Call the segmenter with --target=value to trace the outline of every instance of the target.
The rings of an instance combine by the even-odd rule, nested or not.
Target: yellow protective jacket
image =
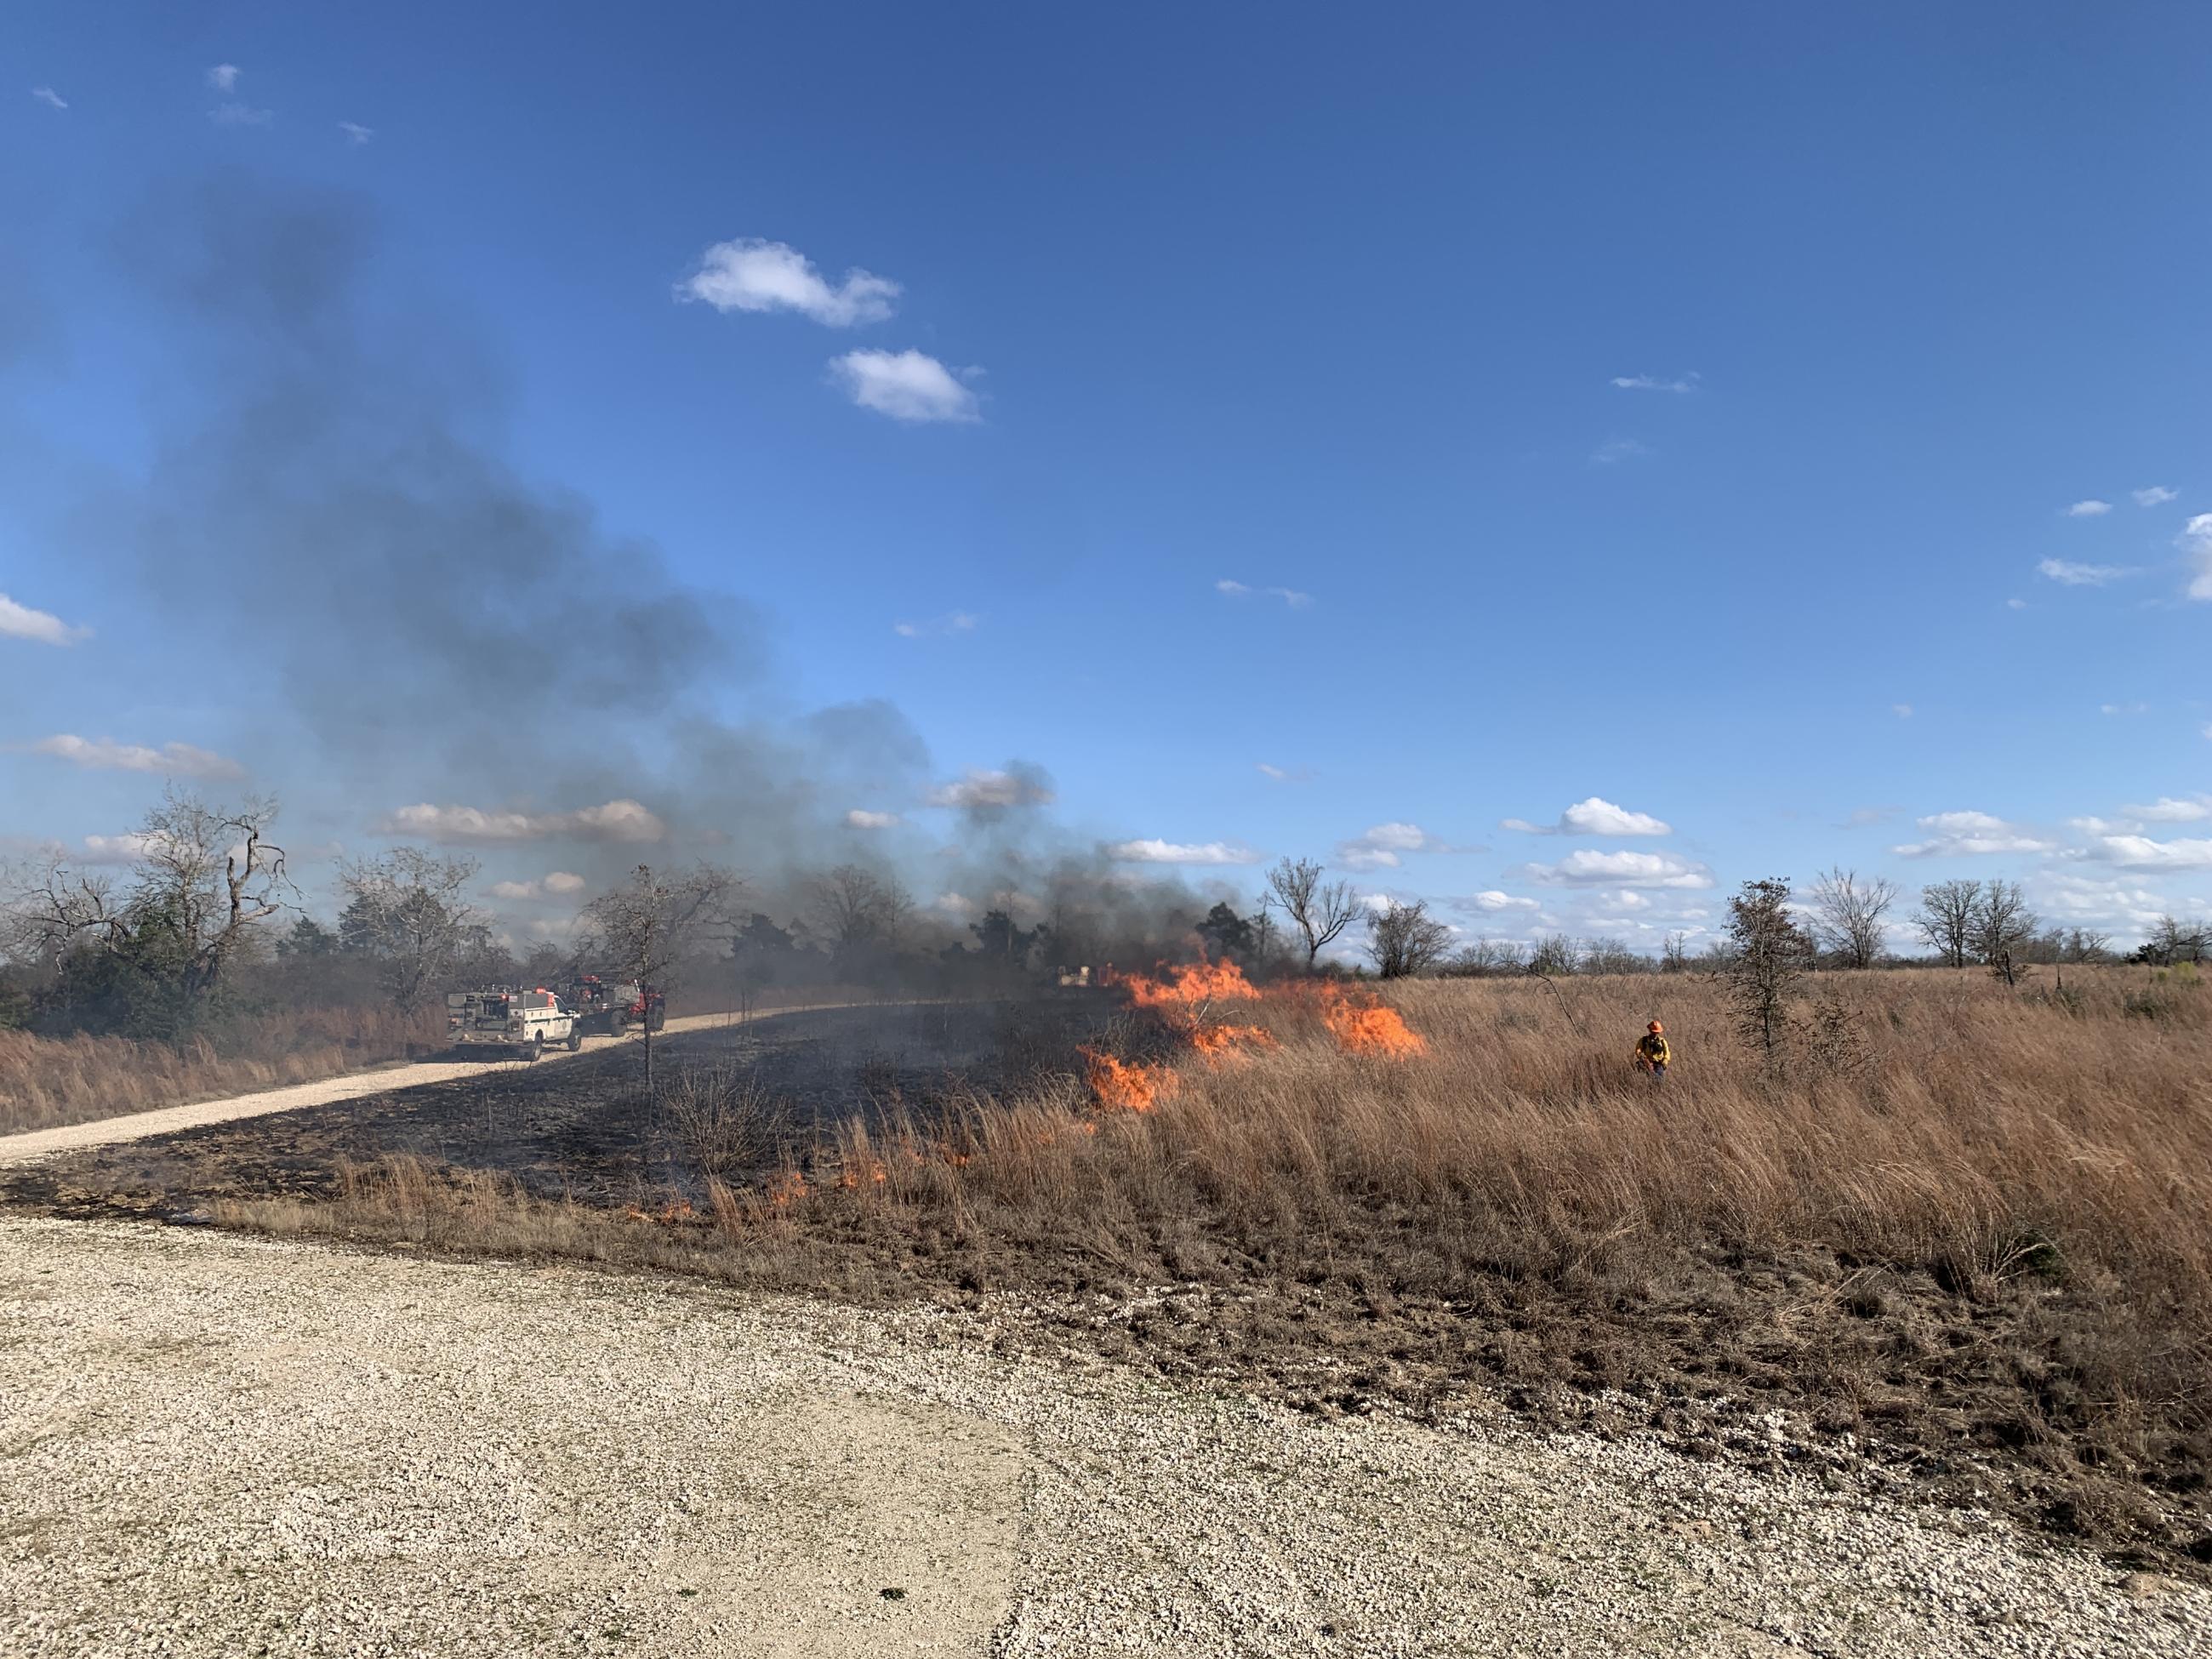
[[[1648,1033],[1638,1041],[1633,1054],[1638,1061],[1657,1066],[1669,1065],[1671,1059],[1671,1051],[1665,1036]]]

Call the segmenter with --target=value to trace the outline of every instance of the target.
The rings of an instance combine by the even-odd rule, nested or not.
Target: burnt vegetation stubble
[[[2191,972],[2111,969],[2069,972],[2063,996],[1939,969],[1851,976],[1794,1003],[1781,1056],[1741,1044],[1723,988],[1700,979],[1577,981],[1570,1010],[1529,981],[1403,982],[1389,994],[1430,1051],[1401,1061],[1342,1052],[1306,998],[1177,1010],[1118,1007],[1103,993],[815,1015],[670,1042],[672,1085],[648,1104],[617,1054],[470,1090],[419,1090],[335,1113],[262,1120],[15,1172],[8,1195],[63,1211],[191,1212],[228,1225],[468,1254],[574,1258],[873,1302],[918,1297],[969,1310],[980,1336],[1106,1352],[1204,1385],[1257,1390],[1324,1413],[1388,1407],[1443,1416],[1492,1396],[1540,1421],[1657,1431],[1689,1455],[1785,1467],[2014,1512],[2035,1525],[2186,1571],[2212,1561],[2204,1485],[2212,1371],[2212,998]],[[1151,1110],[1110,1110],[1086,1081],[1083,1052],[1102,1050],[1176,1076]],[[1644,1085],[1595,1033],[1632,1032],[1662,1012],[1680,1060],[1663,1087]],[[1251,1021],[1253,1044],[1211,1060],[1191,1045],[1191,1022]]]

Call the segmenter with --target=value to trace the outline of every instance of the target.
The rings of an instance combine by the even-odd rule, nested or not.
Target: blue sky
[[[226,392],[177,314],[144,301],[161,232],[208,182],[360,204],[377,228],[360,291],[468,386],[463,421],[518,474],[659,548],[674,583],[744,600],[762,660],[701,690],[726,720],[789,726],[811,709],[883,700],[927,743],[927,763],[859,799],[813,791],[825,849],[885,846],[927,861],[963,778],[1022,760],[1050,775],[1052,834],[1154,858],[1318,856],[1486,933],[1697,931],[1737,880],[1841,863],[1898,878],[2019,877],[2049,916],[2131,933],[2160,908],[2212,908],[2212,704],[2201,670],[2212,584],[2202,283],[2212,229],[2199,119],[2212,87],[2212,18],[2199,7],[1579,8],[1484,15],[1474,9],[848,7],[813,16],[659,9],[26,3],[0,33],[0,833],[18,848],[122,833],[172,771],[219,793],[275,789],[307,844],[372,851],[409,805],[477,812],[407,819],[482,852],[491,879],[540,884],[517,922],[558,927],[542,872],[585,868],[608,823],[574,813],[636,799],[681,842],[708,828],[655,795],[656,777],[506,781],[474,798],[452,764],[362,772],[326,735],[286,729],[264,665],[180,615],[103,503],[143,490],[178,427]],[[1212,861],[1182,872],[1253,888],[1251,866]],[[328,580],[307,549],[272,584]]]

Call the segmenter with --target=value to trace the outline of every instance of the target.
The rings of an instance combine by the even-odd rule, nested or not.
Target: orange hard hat
[[[1664,1030],[1661,1021],[1655,1019],[1650,1022],[1648,1029],[1651,1033],[1660,1033]]]

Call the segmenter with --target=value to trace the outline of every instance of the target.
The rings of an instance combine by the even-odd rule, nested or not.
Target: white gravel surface
[[[2212,1595],[2039,1545],[1980,1515],[1934,1513],[1686,1462],[1651,1446],[1525,1432],[1500,1419],[1443,1431],[1380,1417],[1328,1422],[1179,1390],[1073,1355],[1060,1367],[997,1351],[991,1316],[876,1313],[577,1270],[438,1263],[169,1228],[0,1220],[0,1654],[29,1656],[698,1654],[1317,1655],[2212,1654]]]
[[[392,1066],[296,1085],[0,1137],[0,1165],[27,1161],[52,1153],[151,1137],[225,1121],[331,1104],[424,1085],[457,1080],[512,1068],[528,1062],[495,1057],[489,1060],[426,1061]],[[747,1016],[727,1012],[669,1018],[664,1030],[672,1036],[773,1018],[781,1015],[860,1006],[842,1002],[757,1011]],[[583,1053],[595,1052],[611,1042],[636,1042],[642,1037],[634,1031],[620,1038],[586,1037]],[[573,1057],[564,1049],[551,1049],[534,1064],[554,1065]]]

